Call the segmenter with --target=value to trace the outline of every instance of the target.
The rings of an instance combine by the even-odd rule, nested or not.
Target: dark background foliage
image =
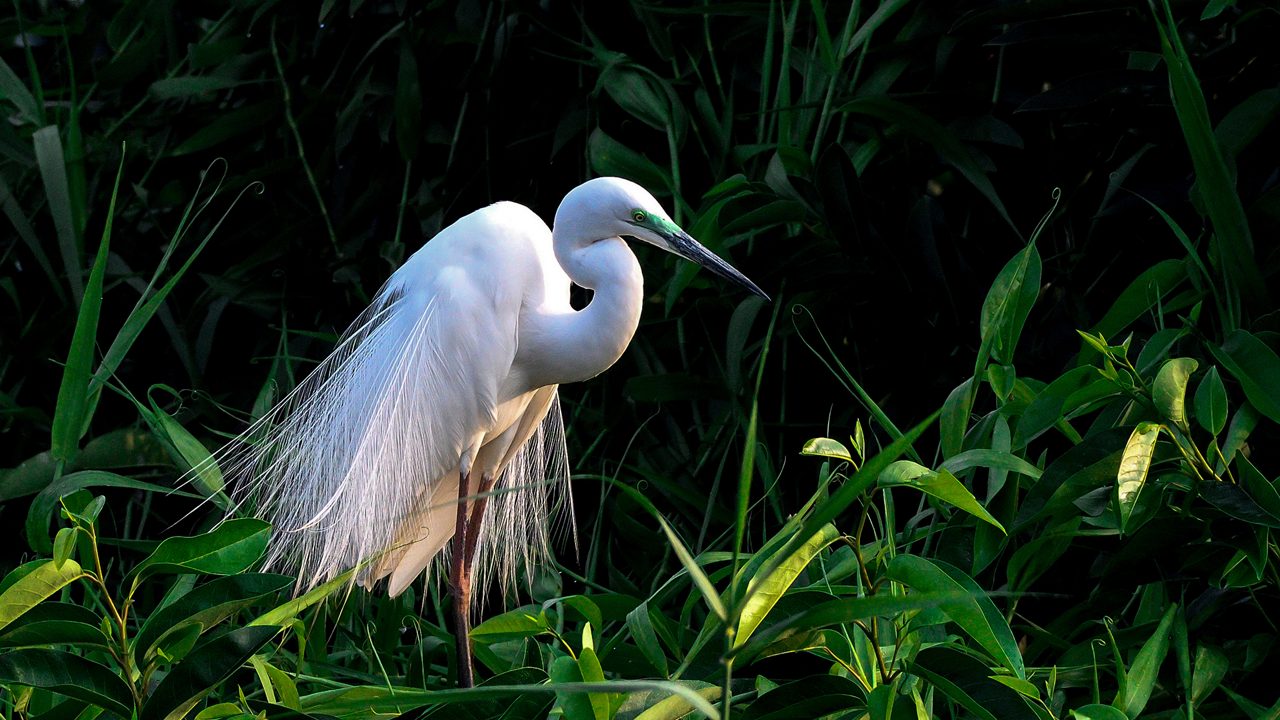
[[[217,230],[110,380],[145,402],[148,395],[211,449],[242,428],[253,407],[299,380],[404,258],[451,221],[490,202],[509,199],[529,205],[549,223],[564,192],[593,174],[623,174],[650,187],[686,226],[775,297],[765,307],[651,249],[638,247],[650,295],[637,338],[619,364],[596,380],[563,389],[582,548],[563,550],[565,591],[607,588],[644,597],[671,573],[671,550],[633,501],[599,480],[610,477],[642,489],[697,551],[715,547],[734,526],[736,485],[752,401],[760,407],[750,548],[769,536],[814,491],[816,462],[796,453],[811,436],[848,437],[860,419],[873,448],[890,440],[831,366],[839,362],[900,427],[924,418],[973,373],[982,303],[994,278],[1047,212],[1053,216],[1037,245],[1044,267],[1036,302],[1018,345],[1018,376],[1050,380],[1083,358],[1079,329],[1096,329],[1133,279],[1162,259],[1188,256],[1154,204],[1206,249],[1210,229],[1161,51],[1155,11],[1144,2],[887,2],[856,14],[857,43],[837,44],[850,12],[838,3],[337,2],[319,4],[134,0],[129,2],[21,3],[0,25],[4,61],[37,98],[37,119],[5,105],[12,121],[0,125],[0,172],[11,195],[0,272],[8,308],[0,319],[0,466],[16,467],[48,449],[62,367],[79,308],[67,274],[84,275],[98,246],[117,165],[124,158],[98,342],[107,344],[170,247],[187,203],[220,188],[175,255],[180,263],[208,231]],[[1280,15],[1266,2],[1176,3],[1173,11],[1248,218],[1261,288],[1243,291],[1239,327],[1278,331],[1271,281],[1280,267],[1280,133],[1277,129]],[[108,390],[86,433],[110,461],[153,479],[176,475],[160,443],[122,440],[112,432],[142,426],[133,401]],[[138,543],[209,523],[185,499],[114,490],[105,516]],[[1100,573],[1089,556],[1117,550],[1114,537],[1081,542],[1041,591],[1055,598],[1022,606],[1041,625],[1080,602],[1076,578]],[[67,198],[58,199],[31,148],[34,128],[56,124],[65,152]],[[1094,618],[1125,605],[1133,580],[1111,565],[1097,580]],[[12,562],[19,559],[26,508],[19,500],[0,508]],[[1130,552],[1156,580],[1180,562],[1168,544]],[[1253,439],[1254,464],[1275,468],[1275,426],[1263,424]],[[1166,320],[1154,309],[1112,330],[1146,337]],[[38,490],[40,473],[6,475],[10,499]],[[1233,328],[1206,309],[1196,331],[1219,341]],[[758,394],[752,390],[773,313],[777,313]],[[1072,446],[1066,438],[1045,439],[1052,456]],[[1191,302],[1173,299],[1170,316],[1189,313]]]

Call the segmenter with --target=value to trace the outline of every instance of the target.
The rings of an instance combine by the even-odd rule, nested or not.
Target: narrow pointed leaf
[[[806,542],[794,550],[789,557],[766,577],[753,577],[749,585],[749,597],[740,614],[738,626],[733,642],[733,647],[738,647],[746,641],[765,619],[786,591],[817,554],[840,537],[840,532],[832,525],[828,524]]]
[[[727,620],[728,614],[715,587],[697,562],[663,517],[658,517],[659,522],[672,547],[709,607],[721,621]]]
[[[1141,714],[1150,698],[1158,678],[1160,665],[1167,654],[1171,639],[1171,631],[1178,604],[1171,604],[1164,614],[1155,631],[1139,650],[1127,672],[1127,682],[1117,696],[1113,705],[1124,712],[1128,718],[1138,718]]]

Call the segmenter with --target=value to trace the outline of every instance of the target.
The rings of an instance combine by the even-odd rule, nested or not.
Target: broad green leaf
[[[916,591],[930,593],[961,594],[962,598],[943,603],[941,607],[948,617],[953,621],[997,662],[1014,673],[1019,679],[1026,679],[1026,672],[1017,642],[1006,620],[979,585],[960,570],[945,563],[909,555],[897,555],[887,565],[887,576],[906,585]]]
[[[942,462],[939,468],[947,470],[954,474],[960,474],[972,468],[979,467],[1015,472],[1026,476],[1034,480],[1041,478],[1042,472],[1038,467],[1011,453],[993,449],[975,448],[957,454]]]
[[[172,445],[178,465],[192,480],[203,496],[213,499],[218,506],[225,510],[231,508],[231,503],[224,493],[224,480],[219,466],[208,449],[178,422],[168,414],[152,399],[152,411],[149,417],[153,422],[153,428],[158,436],[164,437]]]
[[[592,631],[590,622],[583,625],[582,640],[582,647],[577,660],[581,677],[584,682],[591,683],[603,683],[605,679],[604,672],[592,643]],[[620,697],[604,693],[592,693],[587,696],[595,720],[608,720],[613,716],[613,711],[621,701]]]
[[[293,579],[283,575],[255,573],[240,573],[215,579],[192,590],[150,616],[134,640],[135,656],[144,664],[150,661],[156,646],[162,644],[169,634],[195,625],[199,633],[203,633],[258,599],[284,589],[293,583]]]
[[[1190,358],[1174,358],[1165,363],[1158,372],[1153,385],[1152,394],[1153,401],[1158,411],[1178,428],[1185,430],[1189,428],[1185,407],[1185,398],[1187,386],[1190,376],[1198,368],[1198,362]]]
[[[858,684],[850,679],[833,675],[813,675],[779,685],[762,694],[739,716],[743,720],[779,720],[835,716],[844,717],[851,711],[864,707],[866,703],[866,694]]]
[[[1222,462],[1229,463],[1233,460],[1237,452],[1241,450],[1256,427],[1260,418],[1258,412],[1248,403],[1243,403],[1233,415],[1228,427],[1220,449],[1223,458]]]
[[[1016,534],[1043,517],[1076,512],[1073,503],[1080,497],[1101,487],[1111,487],[1115,483],[1123,450],[1131,433],[1127,428],[1111,428],[1091,435],[1050,462],[1039,480],[1033,485],[1019,508],[1012,530]]]
[[[635,181],[657,195],[670,195],[672,187],[672,180],[670,174],[652,161],[609,136],[602,129],[597,128],[592,133],[588,141],[588,154],[593,170],[602,175],[610,175],[623,177]]]
[[[242,518],[227,521],[208,533],[187,537],[170,537],[163,541],[149,557],[133,568],[129,575],[143,577],[160,572],[229,575],[241,572],[257,561],[265,549],[272,528],[269,524],[257,519]]]
[[[601,75],[596,89],[603,89],[615,103],[633,117],[652,128],[665,132],[671,124],[672,110],[670,96],[666,90],[664,81],[630,63],[617,63],[609,66]]]
[[[1214,130],[1215,136],[1226,153],[1233,157],[1238,156],[1250,143],[1271,126],[1280,113],[1280,88],[1273,87],[1257,91],[1234,107],[1223,117]],[[1234,4],[1235,0],[1212,0],[1209,5],[1217,5]]]
[[[70,583],[84,576],[84,572],[75,560],[68,559],[60,565],[51,560],[39,565],[12,584],[0,592],[0,629],[4,628],[16,619]]]
[[[1197,422],[1206,430],[1216,437],[1226,425],[1228,411],[1226,389],[1217,370],[1216,366],[1211,366],[1200,383],[1195,393],[1194,400]]]
[[[952,473],[945,469],[935,472],[914,462],[906,460],[900,460],[893,463],[881,473],[877,483],[882,487],[911,487],[941,500],[978,518],[1005,532],[1003,527]]]
[[[1091,330],[1094,334],[1109,338],[1120,336],[1123,330],[1136,320],[1147,315],[1156,304],[1161,302],[1183,284],[1187,278],[1186,263],[1179,259],[1168,259],[1158,262],[1140,274],[1124,289],[1104,315]]]
[[[692,716],[695,706],[685,697],[655,690],[632,691],[627,695],[620,709],[619,717],[627,717],[636,720],[681,720]],[[717,701],[722,696],[722,687],[706,682],[685,680],[680,683],[686,685],[708,703]],[[634,709],[641,709],[638,714],[634,714]]]
[[[855,464],[848,449],[838,441],[827,438],[814,438],[806,442],[801,451],[802,455],[825,457]]]
[[[1123,711],[1128,718],[1138,718],[1146,706],[1159,676],[1159,668],[1168,652],[1174,618],[1178,607],[1176,603],[1168,607],[1155,631],[1139,650],[1127,672],[1127,679],[1112,705]]]
[[[1075,720],[1129,720],[1125,714],[1121,711],[1112,706],[1099,704],[1090,704],[1071,710],[1071,717]]]
[[[206,643],[193,651],[180,663],[173,667],[148,698],[139,715],[139,720],[177,720],[187,715],[203,697],[237,670],[280,630],[276,627],[260,626],[239,628]]]
[[[766,578],[752,577],[748,587],[748,600],[743,606],[732,645],[735,648],[745,643],[765,619],[786,591],[810,563],[815,556],[841,536],[840,532],[832,525],[828,524],[806,542],[797,548]]]
[[[566,608],[574,611],[597,629],[604,627],[604,614],[594,598],[583,595],[571,595],[559,598],[559,602]]]
[[[238,720],[248,720],[253,717],[244,712],[242,708],[234,703],[226,702],[208,706],[195,715],[195,720],[223,720],[227,718],[235,718]]]
[[[1236,330],[1230,334],[1220,348],[1210,344],[1209,348],[1215,358],[1240,384],[1248,400],[1260,413],[1280,423],[1280,359],[1273,350],[1255,336],[1243,330]]]
[[[1027,406],[1018,418],[1011,445],[1014,450],[1020,450],[1042,434],[1065,420],[1064,414],[1067,410],[1067,399],[1097,379],[1096,369],[1087,366],[1070,369],[1045,386]]]
[[[279,703],[287,707],[295,710],[300,708],[300,698],[294,679],[284,671],[269,663],[262,661],[262,665],[266,670],[268,676],[277,694]]]
[[[470,636],[476,643],[487,643],[500,642],[531,637],[551,632],[551,628],[548,619],[540,606],[528,605],[498,615],[487,619],[471,629]]]
[[[1021,692],[1005,683],[1014,683],[1024,689],[1029,687],[1034,694],[1034,686],[1023,679],[993,674],[993,669],[975,657],[956,648],[945,645],[937,645],[921,650],[909,665],[911,671],[926,680],[945,696],[963,707],[975,717],[990,720],[1037,720],[1037,716]]]
[[[1219,686],[1231,667],[1230,661],[1224,652],[1215,646],[1204,644],[1200,644],[1196,649],[1192,676],[1191,699],[1192,704],[1197,706],[1202,702]]]
[[[583,680],[580,667],[574,658],[566,656],[556,657],[548,670],[552,686],[557,687],[568,685],[591,685]],[[558,701],[565,720],[595,720],[595,710],[590,701],[590,696],[570,693],[557,693]]]
[[[59,530],[55,537],[53,545],[53,561],[56,567],[60,568],[69,558],[74,549],[75,542],[78,531],[76,527],[64,527]]]
[[[133,716],[133,701],[130,689],[113,670],[101,664],[67,651],[31,648],[6,651],[0,654],[0,684],[14,684],[44,689],[97,706],[122,717]]]
[[[59,644],[75,646],[79,648],[108,647],[109,641],[100,628],[101,618],[90,610],[75,604],[46,600],[26,612],[0,631],[0,647],[10,648],[54,645]]]
[[[1141,422],[1133,431],[1123,451],[1117,475],[1116,495],[1120,527],[1122,532],[1126,529],[1133,510],[1147,479],[1161,427],[1158,423]]]
[[[1238,482],[1252,500],[1262,509],[1276,518],[1280,518],[1280,494],[1274,484],[1263,475],[1245,455],[1237,455],[1234,461],[1237,471]]]

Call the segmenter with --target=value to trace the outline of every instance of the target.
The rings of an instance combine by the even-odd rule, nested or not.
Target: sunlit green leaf
[[[270,525],[260,520],[249,518],[228,520],[207,534],[188,537],[171,537],[161,542],[154,552],[132,570],[130,574],[144,577],[156,573],[193,573],[228,575],[242,572],[260,557],[265,549],[271,530]]]
[[[817,554],[840,537],[839,531],[832,525],[826,525],[801,546],[797,547],[785,561],[780,564],[765,578],[753,577],[748,587],[751,594],[740,612],[738,626],[732,643],[735,648],[745,643],[766,618],[782,596],[800,574],[812,561]]]
[[[1179,428],[1188,428],[1188,423],[1185,408],[1185,396],[1189,378],[1198,366],[1198,362],[1190,358],[1175,358],[1165,363],[1160,369],[1153,384],[1152,395],[1153,401],[1161,414]]]
[[[1123,451],[1117,475],[1116,494],[1118,510],[1120,515],[1120,526],[1122,531],[1126,528],[1140,494],[1147,480],[1160,428],[1159,423],[1143,422],[1134,429]]]
[[[79,564],[74,560],[67,558],[61,565],[51,560],[39,565],[12,584],[0,592],[0,630],[8,625],[21,615],[77,579],[81,578],[84,574]]]
[[[892,464],[881,473],[878,482],[881,487],[911,487],[937,498],[988,523],[1004,532],[1004,527],[977,500],[969,490],[945,468],[935,472],[911,461],[901,460]]]

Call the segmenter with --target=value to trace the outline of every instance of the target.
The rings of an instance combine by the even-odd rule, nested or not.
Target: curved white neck
[[[636,257],[622,238],[614,237],[583,244],[556,237],[554,243],[557,259],[568,276],[575,284],[594,291],[592,299],[583,310],[540,314],[529,319],[522,333],[518,364],[526,368],[528,381],[532,387],[582,381],[596,376],[614,364],[622,355],[637,329],[643,300],[643,277]]]

